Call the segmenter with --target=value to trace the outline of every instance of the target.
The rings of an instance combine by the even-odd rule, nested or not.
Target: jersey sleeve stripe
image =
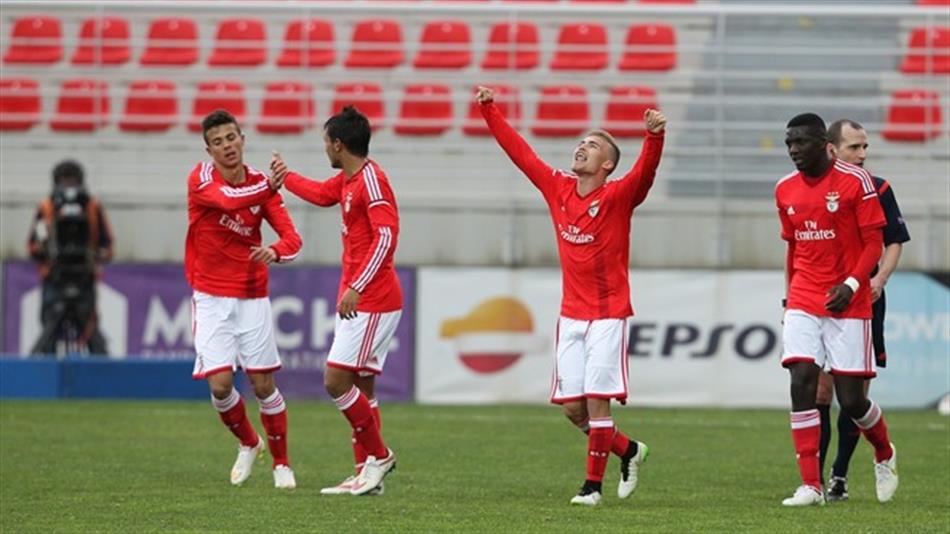
[[[379,269],[391,245],[392,237],[391,229],[388,227],[379,227],[380,239],[368,265],[363,272],[351,286],[357,291],[362,292]]]
[[[206,162],[201,162],[201,169],[199,175],[200,180],[197,189],[201,189],[212,183],[212,177],[211,172],[213,167],[210,163]]]
[[[285,256],[281,256],[278,262],[279,263],[287,263],[292,261],[299,255],[299,251],[292,254]]]
[[[364,168],[363,177],[364,175],[364,183],[369,194],[369,198],[371,202],[382,200],[383,198],[379,188],[378,181],[375,170],[373,167],[372,163],[368,163]]]
[[[226,196],[236,198],[257,194],[269,186],[269,184],[265,181],[261,181],[256,184],[239,188],[226,186],[221,188],[222,193]]]
[[[387,205],[391,204],[387,201],[385,200],[379,200],[371,202],[367,207],[372,208],[381,205]]]
[[[862,197],[862,200],[865,200],[876,197],[877,195],[876,191],[871,193],[867,194]]]
[[[862,168],[837,160],[835,164],[836,169],[844,173],[850,174],[858,178],[861,183],[864,194],[872,193],[872,192],[876,193],[876,188],[869,173]]]

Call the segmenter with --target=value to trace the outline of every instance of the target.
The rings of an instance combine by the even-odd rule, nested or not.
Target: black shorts
[[[876,362],[876,367],[881,368],[886,367],[887,359],[884,338],[884,321],[885,317],[886,301],[884,292],[882,291],[880,298],[872,304],[872,309],[873,313],[871,323],[873,344]]]

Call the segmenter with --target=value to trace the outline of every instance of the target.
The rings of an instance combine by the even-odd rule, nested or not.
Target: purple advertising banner
[[[98,288],[100,327],[108,342],[109,357],[113,359],[190,360],[194,358],[191,324],[191,290],[184,278],[183,266],[174,264],[107,265]],[[275,335],[283,363],[283,369],[277,376],[278,383],[285,396],[296,398],[327,398],[323,385],[323,371],[333,336],[336,299],[340,270],[334,267],[295,267],[275,266],[270,273],[270,293],[275,321]],[[3,351],[9,355],[26,355],[39,334],[40,292],[35,266],[28,262],[6,262],[3,266]],[[415,332],[415,282],[413,269],[397,269],[404,295],[403,314],[392,343],[384,372],[376,383],[377,395],[383,400],[413,400]]]

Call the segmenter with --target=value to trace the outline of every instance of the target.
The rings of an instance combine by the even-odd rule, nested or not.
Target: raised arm
[[[662,113],[656,110],[651,109],[646,111],[644,116],[647,130],[647,134],[637,160],[631,169],[619,180],[620,193],[630,199],[630,207],[634,208],[643,202],[653,184],[661,157],[665,136],[666,118]]]
[[[232,186],[218,183],[213,180],[212,175],[213,165],[204,161],[194,170],[189,178],[189,195],[197,204],[226,211],[232,211],[262,204],[275,194],[275,190],[270,186],[270,181],[264,180],[245,186]]]
[[[505,119],[493,101],[493,91],[486,87],[479,87],[476,98],[483,116],[493,136],[512,161],[531,181],[544,194],[553,189],[555,171],[536,154],[526,141]]]
[[[283,184],[295,195],[313,204],[324,207],[328,207],[338,204],[341,196],[343,181],[342,173],[323,182],[311,179],[289,170],[279,153],[274,152],[270,167],[273,175],[278,182]]]

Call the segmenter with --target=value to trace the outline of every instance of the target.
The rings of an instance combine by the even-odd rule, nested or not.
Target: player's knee
[[[582,405],[579,403],[567,403],[561,406],[564,414],[570,421],[573,425],[580,427],[587,422],[587,415],[583,409]]]
[[[229,397],[233,388],[232,384],[214,383],[209,384],[212,396],[217,399],[221,400],[225,399]]]
[[[327,392],[330,395],[334,398],[338,398],[348,392],[353,385],[353,380],[343,373],[331,368],[328,368],[324,378],[324,385]]]

